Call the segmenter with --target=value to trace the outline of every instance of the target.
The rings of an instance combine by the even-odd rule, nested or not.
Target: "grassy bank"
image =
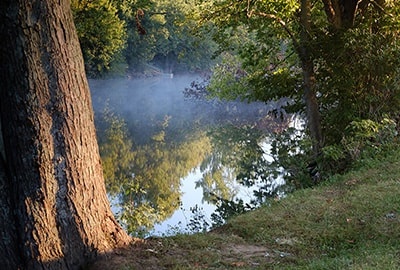
[[[273,202],[269,205],[230,220],[228,224],[209,233],[192,235],[181,235],[164,238],[150,239],[119,252],[96,264],[93,269],[126,269],[400,269],[400,151],[393,150],[372,160],[365,160],[354,170],[342,176],[335,176],[320,186],[295,192],[284,199]]]

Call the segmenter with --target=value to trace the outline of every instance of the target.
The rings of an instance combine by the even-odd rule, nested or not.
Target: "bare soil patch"
[[[141,269],[145,270],[160,269],[223,269],[250,268],[259,266],[272,261],[279,254],[262,246],[243,243],[228,243],[224,244],[220,247],[216,247],[211,244],[209,248],[205,248],[202,250],[195,249],[191,250],[187,248],[181,247],[176,244],[164,243],[163,239],[156,239],[156,238],[135,243],[128,247],[103,256],[90,267],[91,270],[97,270],[108,269],[112,270],[131,269]]]

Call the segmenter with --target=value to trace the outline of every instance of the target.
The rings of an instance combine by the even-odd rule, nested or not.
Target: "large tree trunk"
[[[0,246],[0,265],[10,269],[22,268],[29,269],[77,269],[100,252],[104,252],[121,245],[129,243],[130,238],[115,221],[110,209],[106,194],[96,139],[91,101],[81,53],[70,10],[69,0],[3,0],[0,4],[0,111],[5,154],[0,163],[0,192],[2,208],[0,212],[0,231],[2,239]]]

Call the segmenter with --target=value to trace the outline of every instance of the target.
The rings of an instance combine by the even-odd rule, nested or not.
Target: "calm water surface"
[[[237,182],[238,166],[250,168],[252,163],[268,160],[268,133],[279,125],[272,123],[267,113],[278,104],[224,102],[213,100],[209,101],[184,98],[183,92],[195,80],[202,80],[199,76],[194,75],[176,76],[172,78],[168,75],[155,78],[129,80],[125,79],[103,80],[90,80],[90,84],[97,123],[101,123],[102,113],[105,109],[110,110],[125,123],[127,138],[133,143],[130,152],[134,156],[126,168],[127,179],[114,179],[112,186],[118,192],[111,196],[113,210],[124,225],[131,228],[133,235],[136,227],[143,229],[153,235],[173,234],[179,231],[185,231],[193,216],[192,209],[197,208],[205,221],[211,224],[211,215],[216,208],[209,194],[215,194],[226,199],[242,198],[246,203],[252,200],[254,187],[245,187]],[[108,127],[104,123],[96,125],[100,133]],[[153,225],[142,225],[145,219]],[[257,152],[255,148],[263,149],[263,153]],[[276,185],[282,184],[281,180],[277,180]],[[121,147],[116,147],[114,151],[120,151]],[[116,161],[126,158],[122,155]],[[120,166],[114,160],[115,166]],[[253,157],[259,161],[252,161]]]

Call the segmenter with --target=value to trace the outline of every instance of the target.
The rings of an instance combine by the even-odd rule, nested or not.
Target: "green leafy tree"
[[[307,0],[295,1],[219,1],[211,15],[207,11],[207,16],[224,30],[218,33],[216,39],[232,56],[233,60],[217,67],[210,89],[222,97],[254,99],[267,101],[286,97],[290,98],[287,109],[304,115],[308,126],[307,132],[312,142],[310,153],[311,161],[319,159],[324,147],[339,142],[346,132],[346,127],[356,118],[380,120],[387,115],[394,116],[399,109],[398,66],[399,53],[397,42],[399,34],[398,20],[399,8],[394,1],[341,1],[337,0],[311,1]],[[230,41],[243,34],[243,28],[247,33],[247,37],[240,46],[228,46]]]
[[[154,58],[155,52],[155,44],[156,40],[152,26],[152,22],[150,16],[150,12],[154,10],[155,2],[150,0],[117,0],[115,1],[118,11],[119,18],[125,22],[127,35],[126,38],[126,46],[123,52],[123,56],[128,66],[129,71],[134,73],[137,72],[142,72],[148,69],[148,63]]]
[[[210,35],[210,27],[198,27],[199,9],[194,0],[188,1],[179,0],[174,2],[166,1],[138,0],[97,0],[93,1],[83,0],[73,0],[71,4],[74,12],[74,18],[77,28],[88,74],[93,77],[103,76],[112,73],[124,73],[128,67],[131,73],[152,71],[152,73],[206,69],[210,67],[211,59],[216,46]]]
[[[86,70],[87,74],[92,77],[96,77],[104,75],[111,70],[112,67],[124,61],[121,57],[121,53],[126,43],[126,33],[125,22],[118,17],[118,11],[113,1],[107,0],[97,0],[93,1],[85,0],[71,0],[71,6],[73,10],[74,18],[84,58]]]
[[[212,55],[215,49],[215,44],[211,38],[205,38],[210,33],[203,28],[197,28],[197,22],[199,19],[199,11],[193,0],[189,1],[161,1],[119,0],[117,3],[120,18],[125,21],[127,32],[127,46],[123,54],[132,73],[149,71],[153,72],[165,72],[195,70],[209,68]]]
[[[363,12],[355,22],[355,26],[345,31],[338,30],[329,35],[322,35],[319,39],[322,46],[318,47],[314,46],[315,64],[322,67],[317,74],[317,78],[321,95],[319,99],[321,104],[320,109],[324,117],[322,124],[323,128],[329,132],[330,136],[326,136],[326,144],[334,144],[340,141],[351,122],[362,119],[367,120],[380,121],[388,116],[395,117],[397,111],[400,106],[400,100],[399,96],[400,90],[398,83],[399,77],[400,52],[398,48],[399,26],[398,19],[394,19],[398,13],[389,1],[384,11],[373,6]]]
[[[199,19],[199,10],[194,1],[186,1],[180,0],[173,3],[172,5],[170,1],[157,1],[156,10],[152,16],[154,22],[157,28],[156,49],[155,61],[162,66],[163,69],[168,72],[175,71],[205,69],[210,67],[211,59],[216,47],[211,38],[208,27],[198,27],[197,23]]]

